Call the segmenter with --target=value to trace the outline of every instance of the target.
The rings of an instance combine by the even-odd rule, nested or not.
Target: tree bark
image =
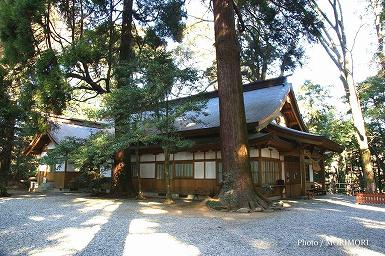
[[[133,0],[124,0],[123,5],[122,20],[119,53],[119,66],[116,73],[117,77],[117,87],[120,88],[126,86],[124,78],[129,75],[125,67],[132,58],[133,57],[132,42],[133,38],[132,33],[133,11]],[[130,171],[130,161],[131,159],[130,150],[128,149],[129,145],[127,145],[127,149],[118,151],[115,156],[114,162],[112,183],[111,186],[112,192],[116,194],[125,193],[132,197],[135,193],[133,187],[132,178],[132,174]],[[122,126],[122,122],[121,117],[115,117],[115,135],[117,138],[124,133],[124,129]]]
[[[139,148],[139,144],[137,143],[135,150],[136,168],[137,171],[138,185],[137,199],[141,200],[145,199],[145,198],[143,194],[141,183],[140,166],[140,161]]]
[[[384,173],[385,167],[384,162],[381,157],[377,150],[372,146],[370,146],[370,149],[374,156],[375,156],[377,165],[377,186],[380,192],[381,191],[382,191],[383,187],[382,178],[383,180],[383,175],[380,174],[383,173]]]
[[[371,153],[369,147],[365,126],[365,122],[359,100],[357,93],[356,86],[352,76],[350,75],[350,71],[345,72],[345,77],[341,75],[341,79],[344,84],[344,87],[348,89],[347,92],[349,104],[351,108],[352,114],[353,123],[356,131],[355,133],[357,141],[358,141],[360,154],[363,165],[364,176],[366,189],[366,192],[372,193],[376,191],[376,185],[371,160]]]
[[[12,156],[12,152],[14,143],[15,133],[15,121],[16,121],[14,117],[10,117],[5,127],[1,128],[3,129],[4,141],[3,149],[0,154],[0,197],[5,196],[9,196],[7,189],[8,178],[10,173],[11,168]]]
[[[166,204],[170,204],[174,202],[172,198],[171,183],[171,178],[169,170],[170,162],[170,152],[168,147],[166,146],[164,150],[165,159],[164,164],[164,169],[166,188],[166,197],[165,202]]]
[[[220,133],[224,183],[219,195],[222,203],[231,209],[244,208],[254,208],[256,204],[257,198],[252,181],[249,159],[249,152],[246,122],[240,68],[240,50],[235,29],[235,21],[234,16],[233,1],[229,0],[213,0],[215,39],[217,65],[217,69],[220,115]]]
[[[315,0],[310,0],[313,6],[323,20],[324,24],[320,27],[318,37],[321,44],[330,58],[339,70],[342,83],[351,108],[353,123],[356,130],[356,136],[359,146],[360,154],[363,165],[364,176],[366,183],[366,192],[375,192],[375,187],[374,176],[371,161],[371,154],[369,149],[367,136],[366,133],[365,122],[357,93],[356,86],[353,76],[353,69],[352,62],[348,48],[342,9],[340,0],[329,1],[329,4],[333,11],[333,13],[328,16],[324,10],[320,8]],[[328,27],[324,26],[328,23]]]

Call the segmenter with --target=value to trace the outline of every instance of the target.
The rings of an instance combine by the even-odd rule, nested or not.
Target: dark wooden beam
[[[305,162],[304,149],[302,148],[300,148],[299,151],[300,168],[301,180],[301,195],[306,195],[306,173]]]

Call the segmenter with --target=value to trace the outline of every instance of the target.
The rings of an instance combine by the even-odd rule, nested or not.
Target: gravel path
[[[81,194],[34,194],[32,195],[16,195],[10,198],[0,199],[0,255],[167,255],[331,255],[385,255],[385,207],[355,205],[352,197],[344,196],[326,196],[311,200],[289,201],[292,207],[287,210],[265,213],[252,213],[248,214],[213,212],[198,204],[175,206],[165,206],[154,200],[143,201],[102,199],[91,198]]]

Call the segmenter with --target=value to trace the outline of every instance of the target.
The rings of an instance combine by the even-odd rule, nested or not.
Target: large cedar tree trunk
[[[126,86],[124,77],[129,75],[125,67],[133,57],[132,42],[133,1],[134,0],[124,0],[123,4],[122,21],[120,42],[119,55],[119,65],[117,73],[117,84],[119,88]],[[127,149],[118,151],[115,156],[112,174],[112,181],[111,188],[113,193],[118,194],[127,194],[132,196],[136,193],[133,188],[131,168],[130,167],[130,158],[131,160],[130,150],[128,149],[129,145],[127,145]],[[124,128],[122,127],[120,117],[115,117],[115,135],[118,139],[124,131]]]
[[[219,98],[220,114],[220,132],[224,182],[219,196],[223,204],[232,209],[247,207],[248,208],[254,208],[258,198],[255,192],[251,177],[251,173],[249,159],[249,151],[247,133],[240,68],[240,50],[235,29],[235,22],[233,4],[231,0],[213,0],[215,40],[217,64],[217,71]]]

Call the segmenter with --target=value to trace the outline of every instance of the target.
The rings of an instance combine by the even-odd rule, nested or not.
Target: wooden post
[[[300,166],[301,184],[301,195],[306,195],[306,171],[305,164],[304,149],[302,148],[301,147],[299,152],[300,154]]]
[[[63,185],[63,189],[66,189],[66,183],[67,169],[67,160],[65,160],[64,173]]]
[[[325,174],[324,159],[325,158],[321,157],[319,162],[320,168],[320,177],[322,186],[322,190],[326,192],[325,179]]]
[[[261,147],[258,147],[258,153],[259,151],[258,160],[258,184],[260,188],[262,185],[262,157],[261,153],[262,153]]]

